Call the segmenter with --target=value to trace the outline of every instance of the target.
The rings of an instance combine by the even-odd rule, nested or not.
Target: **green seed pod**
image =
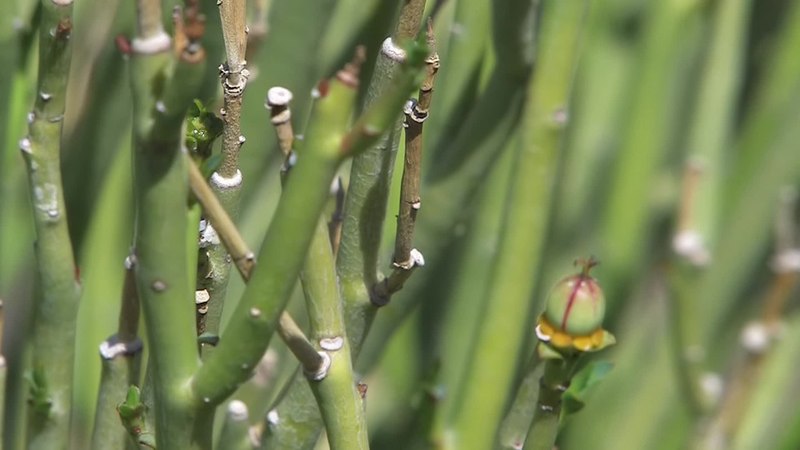
[[[561,331],[573,336],[583,336],[588,335],[602,327],[605,311],[605,299],[601,288],[595,279],[589,275],[589,270],[598,263],[591,258],[587,260],[577,261],[584,266],[582,272],[565,278],[556,284],[549,295],[544,315],[548,322]]]

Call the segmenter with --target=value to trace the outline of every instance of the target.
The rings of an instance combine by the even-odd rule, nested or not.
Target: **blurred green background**
[[[446,442],[462,407],[482,411],[483,404],[459,404],[469,389],[482,389],[508,406],[535,343],[534,324],[550,286],[573,271],[572,259],[592,254],[602,262],[594,272],[609,299],[606,327],[616,334],[619,345],[597,357],[615,363],[612,372],[588,395],[586,408],[566,421],[558,444],[560,449],[800,449],[800,345],[797,291],[798,252],[796,191],[800,175],[800,2],[789,0],[592,0],[586,13],[571,103],[562,112],[568,123],[556,167],[549,173],[516,173],[510,150],[521,127],[518,97],[526,82],[496,82],[498,73],[515,64],[502,53],[504,9],[527,1],[449,0],[431,4],[442,67],[425,136],[426,161],[417,245],[430,261],[379,315],[357,365],[369,386],[368,410],[373,448],[412,448],[408,436],[424,434]],[[132,36],[134,3],[117,0],[77,0],[75,12],[74,50],[63,142],[63,167],[69,222],[84,285],[77,346],[74,446],[81,449],[89,435],[100,368],[97,345],[115,330],[124,258],[131,243],[130,142],[131,105],[126,57],[115,48],[115,36]],[[271,0],[264,39],[252,42],[242,127],[247,140],[241,157],[245,188],[239,225],[253,249],[258,247],[279,194],[279,154],[263,103],[267,88],[279,84],[294,91],[294,129],[302,133],[314,84],[348,59],[356,43],[367,45],[370,67],[384,37],[391,33],[398,3],[375,0],[339,0],[326,15],[313,0]],[[33,285],[33,231],[26,175],[17,142],[24,134],[36,79],[35,1],[3,0],[0,6],[0,292],[3,303],[3,351],[11,367],[18,367],[22,356],[13,351],[24,336],[26,309]],[[508,202],[515,177],[554,176],[554,193],[550,208],[532,204],[547,224],[541,263],[524,275],[535,281],[535,290],[493,312],[487,298],[508,225]],[[482,363],[469,358],[478,341],[489,342],[515,377],[513,384],[493,385],[491,379],[464,381]],[[253,418],[259,419],[296,365],[277,340],[273,345],[278,364],[274,382],[249,398]],[[504,336],[482,334],[483,318],[496,313],[526,327],[520,351],[505,352]],[[207,47],[209,54],[208,86],[217,84],[216,65],[223,60],[215,2],[203,1],[208,13]],[[384,236],[388,271],[396,208],[390,206]],[[488,413],[482,426],[492,436],[502,416]],[[235,277],[228,295],[235,302],[243,287]],[[19,389],[21,380],[10,375],[8,388]],[[254,14],[250,33],[260,30]],[[204,100],[219,106],[218,94]]]

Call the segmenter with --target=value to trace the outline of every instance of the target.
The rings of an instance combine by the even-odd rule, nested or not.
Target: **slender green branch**
[[[215,236],[222,242],[224,247],[230,254],[240,274],[245,281],[249,280],[256,263],[253,253],[247,245],[221,203],[205,180],[202,174],[190,157],[186,154],[191,189],[214,226]],[[279,334],[292,352],[308,371],[316,371],[322,363],[321,358],[287,311],[281,313],[278,325]],[[209,342],[208,345],[213,345],[217,342]]]
[[[200,261],[198,265],[197,292],[202,294],[206,299],[203,310],[198,309],[197,320],[197,333],[201,336],[219,336],[222,317],[230,274],[231,257],[226,246],[222,245],[217,237],[216,222],[211,219],[211,223],[201,221],[200,253],[199,257]],[[212,174],[210,192],[228,215],[235,217],[238,212],[242,178],[238,170],[233,178],[224,178],[217,171]],[[215,347],[207,340],[201,340],[201,355],[203,359],[207,358]],[[207,186],[203,178],[203,184]]]
[[[268,448],[286,446],[299,449],[311,448],[322,428],[322,422],[317,410],[310,411],[307,406],[311,399],[311,393],[303,379],[296,377],[282,401],[267,419],[261,445]],[[357,122],[349,133],[342,138],[340,149],[346,155],[353,151],[362,151],[381,136],[379,131],[388,129],[394,120],[394,114],[405,100],[405,95],[415,88],[416,71],[415,67],[420,67],[427,53],[417,49],[410,53],[409,61],[398,74],[395,80],[395,88],[387,91],[386,96],[376,101],[373,105]],[[356,68],[351,64],[338,74],[338,81],[351,84],[357,79],[351,74]],[[336,116],[327,116],[323,114],[336,114],[332,111],[320,112],[318,108],[315,112],[314,121],[333,122]],[[348,340],[347,345],[352,345],[352,340],[341,332],[321,337],[340,336]],[[335,314],[328,305],[328,311],[324,313],[320,311],[317,315]],[[325,238],[327,248],[331,245],[330,240]],[[320,142],[330,142],[320,137]],[[312,149],[310,137],[307,144]],[[313,248],[322,249],[319,244]],[[317,259],[328,254],[320,256],[317,251]],[[313,273],[322,269],[313,269]],[[351,421],[350,428],[355,425]],[[293,173],[290,178],[297,176]]]
[[[413,47],[407,62],[396,78],[396,85],[359,119],[350,134],[340,137],[350,115],[345,113],[356,95],[354,89],[344,83],[332,83],[328,96],[318,101],[307,136],[307,149],[292,170],[276,210],[275,217],[268,230],[260,251],[261,259],[271,262],[257,266],[239,304],[219,344],[219,350],[210,357],[194,377],[192,388],[196,398],[213,405],[218,404],[249,376],[251,370],[260,359],[277,325],[278,319],[287,302],[303,262],[319,217],[329,196],[330,186],[340,163],[346,157],[365,149],[377,140],[392,123],[393,115],[416,84],[417,74],[427,53]],[[316,117],[324,117],[332,120],[320,120]]]
[[[675,295],[673,319],[676,359],[684,393],[695,414],[704,414],[710,411],[716,399],[710,398],[701,387],[701,379],[706,369],[701,329],[708,327],[699,310],[697,294],[702,272],[714,259],[723,208],[723,173],[725,166],[725,150],[729,145],[728,140],[735,123],[735,105],[738,101],[741,69],[744,63],[747,20],[751,2],[746,0],[716,4],[712,35],[700,88],[694,109],[696,117],[691,130],[677,227],[672,244],[675,260],[672,276],[673,291]]]
[[[193,71],[192,63],[183,58],[183,48],[174,73],[167,72],[172,61],[171,40],[161,27],[140,27],[132,43],[131,70],[134,110],[134,195],[136,211],[134,250],[136,258],[136,281],[146,325],[153,379],[155,430],[158,447],[187,449],[208,448],[210,444],[209,414],[201,417],[196,414],[197,405],[189,391],[189,381],[199,365],[196,348],[195,327],[188,265],[186,200],[188,195],[185,162],[181,154],[182,130],[185,113],[195,95],[201,79]],[[153,13],[152,21],[161,20],[154,1],[138,10],[140,24],[148,22],[143,16]]]
[[[569,385],[570,379],[574,370],[576,361],[574,357],[570,359],[549,359],[544,364],[544,373],[540,380],[540,385],[532,422],[525,441],[524,450],[552,450],[558,433],[561,408],[561,399],[564,392]]]
[[[520,449],[525,441],[538,406],[539,392],[545,365],[535,354],[529,363],[524,377],[518,387],[517,392],[510,409],[503,421],[499,433],[499,448],[506,449]]]
[[[353,160],[347,197],[345,201],[341,243],[337,255],[337,272],[340,277],[348,322],[355,321],[361,322],[348,325],[349,337],[355,349],[360,348],[360,344],[375,312],[371,299],[371,292],[378,281],[378,256],[384,220],[386,215],[389,189],[402,124],[400,110],[391,111],[393,123],[389,134],[382,137],[378,143]],[[417,35],[425,4],[425,0],[406,0],[403,4],[394,35],[385,40],[377,60],[373,76],[367,91],[366,108],[372,105],[390,86],[398,68],[406,56],[400,45]]]
[[[237,0],[218,2],[227,62],[220,66],[224,104],[221,112],[223,121],[222,142],[222,162],[217,171],[212,174],[210,181],[212,189],[221,202],[228,214],[235,219],[238,215],[242,184],[242,175],[239,169],[239,153],[245,139],[241,132],[241,114],[243,95],[249,73],[246,68],[245,54],[246,40],[246,2]],[[206,225],[204,234],[212,239],[200,239],[203,243],[200,255],[202,272],[198,278],[197,288],[205,301],[197,314],[198,334],[213,338],[201,340],[201,356],[205,360],[214,349],[213,342],[219,333],[227,288],[230,275],[230,263],[226,248],[213,238],[215,231],[213,226]]]
[[[687,163],[698,173],[693,191],[693,200],[689,203],[676,239],[674,247],[681,257],[688,259],[692,264],[701,266],[707,264],[713,256],[720,214],[722,210],[722,187],[725,150],[730,146],[728,140],[735,123],[735,106],[738,100],[744,62],[748,21],[751,0],[741,0],[717,4],[708,56],[694,110],[697,119],[693,121],[688,146]]]
[[[507,393],[486,389],[486,380],[492,380],[493,385],[508,386],[514,378],[526,338],[524,334],[533,312],[529,299],[536,286],[536,275],[540,270],[560,151],[569,113],[568,108],[581,42],[583,26],[588,4],[587,0],[542,0],[540,13],[536,69],[530,81],[516,157],[513,163],[512,180],[498,256],[493,269],[493,276],[487,296],[487,305],[474,347],[463,390],[463,405],[456,414],[454,426],[460,448],[490,449],[507,399]],[[503,335],[501,351],[493,336]],[[532,8],[527,14],[532,15],[537,11]],[[482,405],[478,409],[469,405]]]
[[[73,25],[72,18],[73,2],[69,0],[43,0],[39,36],[39,70],[36,99],[29,120],[29,134],[19,142],[27,166],[37,240],[35,245],[38,291],[34,306],[34,319],[32,331],[33,357],[31,421],[29,425],[29,449],[51,449],[66,448],[68,442],[72,389],[75,329],[81,290],[68,229],[60,167],[61,136],[66,100],[66,90],[71,58]]]
[[[631,101],[626,110],[626,124],[615,159],[608,197],[608,207],[604,210],[602,240],[608,248],[602,250],[607,277],[611,279],[608,289],[620,289],[618,293],[610,295],[612,309],[617,307],[624,298],[623,289],[637,272],[649,233],[647,227],[648,221],[641,219],[650,215],[652,187],[658,164],[667,148],[671,122],[664,120],[676,97],[665,88],[675,77],[678,69],[682,64],[679,50],[685,41],[683,30],[700,10],[699,5],[703,2],[661,1],[650,4],[641,44],[639,64],[641,68],[629,88]]]
[[[335,263],[326,225],[324,219],[319,222],[301,274],[302,283],[313,336],[322,351],[330,360],[330,366],[326,374],[320,379],[309,377],[312,392],[316,398],[326,427],[328,440],[331,450],[365,450],[369,448],[364,404],[356,388],[356,382],[353,372],[351,354],[346,334],[343,310],[335,270]]]
[[[304,259],[317,220],[327,198],[330,184],[340,161],[337,150],[309,147],[313,150],[307,152],[298,161],[288,181],[262,246],[260,259],[271,263],[256,266],[241,300],[221,338],[218,348],[206,361],[194,378],[192,386],[195,397],[213,405],[218,404],[248,378],[252,369],[259,360],[278,324],[279,317],[285,307]],[[325,104],[328,109],[344,107],[347,103],[340,104],[341,98],[329,98]]]
[[[183,154],[188,168],[189,184],[194,196],[202,206],[206,217],[213,225],[215,237],[220,240],[230,254],[232,261],[244,278],[248,279],[251,272],[256,263],[255,256],[238,231],[233,221],[197,166],[188,154]]]
[[[139,303],[134,274],[135,259],[129,256],[126,260],[126,272],[122,295],[118,329],[117,333],[104,341],[99,348],[102,361],[102,373],[97,402],[91,448],[94,450],[123,449],[129,436],[121,426],[117,414],[117,406],[126,395],[130,386],[138,384],[140,363],[143,345],[137,334],[139,319]]]

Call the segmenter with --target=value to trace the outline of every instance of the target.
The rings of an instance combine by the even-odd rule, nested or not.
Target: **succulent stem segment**
[[[541,268],[548,227],[548,214],[553,197],[560,153],[566,128],[573,80],[577,65],[588,0],[542,0],[541,6],[527,2],[509,2],[508,8],[520,9],[518,20],[522,30],[536,22],[536,68],[528,82],[526,100],[512,167],[512,175],[498,255],[493,265],[493,274],[482,319],[480,334],[476,337],[468,372],[465,391],[461,393],[464,405],[481,404],[481,409],[463,407],[455,413],[454,423],[459,443],[477,449],[490,447],[496,436],[496,430],[478,426],[488,420],[494,423],[500,423],[508,394],[487,393],[479,380],[491,380],[495,383],[507,384],[515,378],[518,360],[526,341],[523,329],[533,314],[530,298],[536,286],[536,277]],[[508,62],[507,70],[518,75],[525,73],[524,59],[520,56]],[[517,55],[527,55],[527,43],[514,41]],[[492,337],[503,335],[501,352]]]
[[[245,62],[246,40],[246,2],[237,0],[218,2],[221,24],[227,62],[219,66],[224,102],[221,114],[223,120],[222,141],[222,161],[219,168],[211,175],[210,182],[212,189],[229,215],[235,219],[238,215],[243,178],[239,166],[239,153],[246,140],[241,131],[241,115],[243,96],[249,74]],[[218,338],[228,281],[230,274],[230,261],[225,247],[215,240],[203,240],[201,236],[200,264],[198,268],[203,270],[198,274],[197,290],[205,300],[197,315],[198,333],[206,339],[201,338],[201,354],[204,360],[214,349],[214,343]],[[212,237],[215,232],[213,225],[207,225],[204,233]]]
[[[248,378],[251,370],[261,358],[278,323],[279,318],[286,305],[305,258],[321,213],[329,197],[330,187],[339,165],[345,158],[359,154],[375,142],[390,125],[409,92],[416,87],[418,72],[426,55],[421,49],[411,50],[409,58],[395,78],[396,86],[369,108],[346,136],[337,128],[343,109],[351,108],[354,91],[344,86],[318,102],[314,113],[334,120],[312,120],[313,127],[307,133],[306,150],[292,170],[261,248],[259,260],[268,262],[257,266],[215,352],[208,358],[192,380],[191,387],[196,401],[216,406],[235,390],[237,386]]]
[[[181,49],[176,62],[171,40],[161,25],[160,2],[140,0],[137,12],[140,25],[133,40],[130,61],[133,104],[134,199],[136,207],[134,254],[136,258],[135,273],[150,350],[149,366],[152,367],[155,429],[158,446],[162,448],[197,449],[210,445],[211,431],[208,421],[212,416],[208,414],[201,416],[188,388],[189,382],[199,365],[193,308],[188,263],[189,248],[186,233],[188,187],[185,162],[182,155],[183,134],[182,129],[186,112],[197,92],[202,76],[200,61],[187,57],[191,46]]]
[[[27,167],[36,234],[35,252],[37,263],[36,279],[37,291],[33,309],[33,324],[31,332],[33,359],[30,375],[30,418],[28,436],[30,449],[59,449],[68,447],[69,438],[70,408],[72,393],[75,331],[81,287],[68,229],[61,173],[61,138],[66,100],[66,90],[72,52],[73,4],[71,0],[58,1],[42,0],[39,28],[39,63],[36,99],[28,119],[28,135],[19,142],[20,148]]]
[[[313,337],[321,352],[330,362],[324,373],[316,374],[306,374],[320,410],[326,428],[328,440],[331,450],[365,450],[369,448],[364,402],[358,392],[352,366],[350,347],[346,334],[343,310],[337,281],[333,254],[326,224],[320,219],[301,276]]]
[[[189,169],[190,186],[195,197],[202,206],[207,217],[215,228],[215,232],[221,242],[224,249],[229,252],[235,265],[245,282],[249,281],[252,272],[256,264],[255,257],[238,231],[232,220],[192,159],[186,154],[185,158]],[[322,359],[288,312],[284,311],[280,317],[277,331],[288,347],[302,364],[305,370],[315,372],[323,363]]]
[[[342,226],[342,236],[337,257],[337,272],[341,280],[350,341],[356,355],[375,314],[374,291],[378,282],[378,265],[381,236],[387,208],[389,189],[400,136],[402,109],[391,112],[393,121],[388,133],[381,135],[376,144],[362,153],[353,160],[344,208],[344,220]],[[416,36],[419,30],[426,0],[406,0],[403,4],[393,35],[385,40],[377,59],[373,76],[367,91],[365,108],[369,108],[389,90],[407,56],[402,47]]]
[[[140,363],[143,345],[137,334],[139,322],[139,303],[134,274],[135,257],[130,256],[125,259],[125,275],[117,333],[104,341],[100,346],[100,353],[102,360],[102,373],[95,415],[95,421],[92,439],[92,450],[120,449],[124,447],[128,437],[119,427],[119,417],[117,417],[117,409],[120,399],[124,399],[130,386],[139,384]]]
[[[282,200],[298,177],[299,168],[310,153],[334,144],[338,146],[335,150],[342,158],[365,151],[390,129],[399,110],[410,92],[417,87],[417,72],[424,62],[427,53],[424,49],[411,46],[407,61],[402,64],[392,83],[396,87],[387,89],[364,113],[347,132],[348,115],[346,110],[332,108],[331,98],[347,96],[347,102],[354,101],[357,64],[349,64],[331,81],[328,94],[318,100],[312,113],[312,118],[303,151],[298,156],[296,165],[287,179]],[[353,382],[352,375],[348,375],[348,346],[353,342],[344,332],[344,326],[333,324],[324,325],[326,320],[335,320],[334,297],[336,291],[331,291],[330,274],[321,272],[322,268],[305,265],[303,271],[305,277],[326,277],[327,281],[309,278],[307,282],[322,283],[319,288],[324,294],[324,299],[314,294],[314,304],[309,306],[311,313],[320,308],[317,319],[312,319],[312,325],[319,334],[319,346],[323,349],[334,341],[331,371],[336,372],[335,381],[325,386],[320,384],[319,398],[322,403],[330,406],[330,398],[348,396]],[[312,447],[322,427],[322,419],[316,411],[300,414],[298,410],[305,410],[302,404],[310,400],[308,389],[296,378],[283,399],[271,415],[279,420],[267,420],[262,438],[262,445],[267,448],[284,447],[303,449]],[[362,445],[365,431],[361,430],[361,415],[355,415],[338,438],[334,433],[333,439],[342,438],[343,445]],[[333,258],[322,250],[330,251],[331,243],[326,233],[323,241],[318,228],[317,234],[311,251],[319,257]],[[329,427],[340,419],[329,415],[332,411],[324,411],[325,422]],[[326,198],[329,194],[331,178],[325,188]],[[321,391],[330,389],[326,395]],[[350,341],[345,344],[341,339]]]

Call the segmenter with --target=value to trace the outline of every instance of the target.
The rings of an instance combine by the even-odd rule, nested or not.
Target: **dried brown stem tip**
[[[358,88],[360,76],[360,71],[363,64],[366,59],[366,50],[364,46],[361,45],[357,46],[352,60],[345,65],[344,68],[338,71],[336,76],[338,80],[347,86],[356,89]]]
[[[593,256],[589,256],[588,258],[577,258],[574,262],[574,266],[580,266],[582,269],[581,276],[588,277],[591,270],[595,267],[600,264],[598,260]]]
[[[678,215],[678,229],[673,239],[672,246],[675,253],[695,266],[705,266],[711,261],[711,255],[704,237],[698,230],[694,213],[696,206],[698,188],[703,175],[703,163],[694,159],[686,162],[681,197]]]
[[[189,5],[185,13],[179,4],[174,7],[172,16],[174,27],[174,34],[173,49],[175,54],[181,61],[192,64],[202,62],[205,57],[205,52],[199,41],[204,33],[205,21],[204,16],[200,15],[197,9],[197,5],[192,6],[190,1]]]
[[[284,156],[288,157],[292,149],[294,136],[291,120],[291,112],[289,105],[293,97],[291,91],[282,87],[273,87],[268,90],[265,106],[270,112],[270,119],[272,124],[275,128],[278,139],[279,146]]]

